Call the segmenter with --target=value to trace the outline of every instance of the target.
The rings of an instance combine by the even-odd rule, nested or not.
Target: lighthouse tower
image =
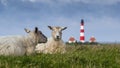
[[[84,43],[85,42],[84,29],[84,20],[82,18],[80,26],[80,42]]]

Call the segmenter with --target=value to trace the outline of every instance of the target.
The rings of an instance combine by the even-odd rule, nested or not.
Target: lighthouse
[[[84,29],[84,20],[82,18],[80,26],[80,42],[84,43],[85,42]]]

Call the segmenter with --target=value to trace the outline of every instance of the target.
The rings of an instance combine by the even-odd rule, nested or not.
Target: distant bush
[[[100,43],[97,42],[93,42],[89,43],[91,42],[86,42],[84,43],[80,42],[70,43],[66,42],[67,45],[96,45]]]

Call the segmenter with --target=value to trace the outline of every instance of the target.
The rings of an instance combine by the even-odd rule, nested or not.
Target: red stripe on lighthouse
[[[80,28],[80,42],[84,43],[85,42],[84,29],[84,20],[82,18]]]
[[[80,40],[84,41],[86,39],[84,38],[86,37],[82,36],[81,35]]]
[[[84,30],[80,30],[80,32],[84,32]]]

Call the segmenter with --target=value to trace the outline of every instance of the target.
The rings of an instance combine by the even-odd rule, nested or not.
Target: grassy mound
[[[120,45],[116,44],[118,45],[113,44],[109,45],[105,44],[106,45],[79,45],[73,44],[75,45],[67,45],[67,53],[63,54],[40,54],[29,56],[21,56],[17,57],[9,56],[0,56],[0,68],[120,68]]]

